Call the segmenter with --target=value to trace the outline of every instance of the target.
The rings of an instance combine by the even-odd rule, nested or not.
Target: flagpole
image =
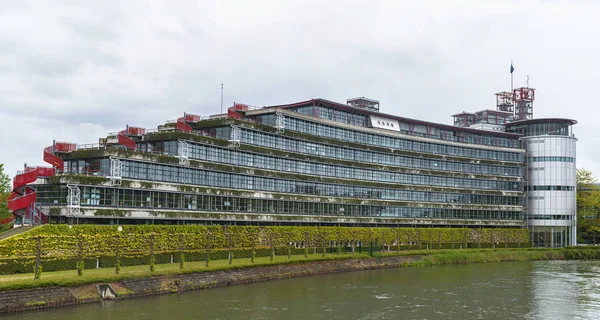
[[[513,92],[513,60],[511,60],[511,73],[510,71],[511,79],[511,95]]]
[[[511,60],[510,74],[511,76],[511,91],[510,93],[513,99],[513,103],[515,103],[515,98],[513,84],[513,72],[514,74],[513,60]],[[516,114],[517,110],[516,105],[514,105],[513,116],[514,117],[516,118],[517,115]]]

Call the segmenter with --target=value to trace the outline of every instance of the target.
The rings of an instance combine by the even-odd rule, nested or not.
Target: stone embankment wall
[[[126,299],[161,294],[171,293],[262,281],[311,275],[392,267],[398,267],[421,259],[423,256],[408,256],[404,257],[390,257],[371,259],[356,259],[312,262],[248,268],[209,272],[205,272],[127,280],[109,284],[112,290],[117,293],[117,299]],[[100,284],[84,286],[71,288],[56,287],[25,290],[18,290],[0,293],[0,314],[73,305],[102,301]]]

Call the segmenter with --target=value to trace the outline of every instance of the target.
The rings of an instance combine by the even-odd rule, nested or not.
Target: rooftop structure
[[[360,98],[347,99],[347,105],[356,108],[364,109],[377,112],[379,111],[379,101],[362,97],[358,97]]]
[[[520,135],[521,147],[526,150],[526,168],[524,189],[527,195],[525,202],[526,214],[526,222],[532,236],[531,241],[537,246],[563,246],[576,244],[576,139],[571,129],[578,121],[561,118],[533,118],[533,104],[535,97],[535,88],[521,87],[509,92],[501,92],[496,94],[497,111],[486,110],[474,113],[463,112],[453,115],[455,126],[474,128],[485,130],[498,130]]]

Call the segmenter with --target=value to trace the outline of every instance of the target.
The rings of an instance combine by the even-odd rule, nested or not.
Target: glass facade
[[[574,123],[570,120],[564,119],[539,119],[543,121],[539,121],[535,120],[525,120],[523,123],[517,122],[507,125],[506,130],[508,132],[521,134],[525,136],[541,136],[545,135],[564,136],[573,136],[571,128]]]
[[[416,152],[452,156],[505,161],[519,162],[523,161],[523,153],[519,151],[511,152],[458,146],[419,141],[384,135],[359,131],[317,123],[310,121],[290,117],[286,117],[285,122],[286,130],[295,131],[318,137],[324,137],[344,141],[360,144]],[[513,142],[518,144],[518,139],[514,138]]]
[[[473,173],[499,175],[514,176],[522,176],[522,167],[520,162],[513,165],[499,166],[478,164],[473,161],[460,162],[443,160],[443,156],[438,159],[433,159],[412,157],[398,154],[369,151],[352,148],[337,146],[297,139],[249,129],[242,129],[241,141],[243,143],[294,152],[325,157],[336,158],[353,161],[408,167],[448,171],[469,172]],[[517,157],[523,159],[522,153]]]
[[[369,123],[369,117],[361,114],[360,114],[318,106],[305,106],[303,107],[292,108],[291,110],[299,113],[315,117],[339,122],[363,127],[367,127]]]
[[[435,139],[460,142],[483,145],[508,147],[511,148],[518,148],[518,137],[509,138],[488,132],[483,131],[478,133],[441,127],[434,124],[424,125],[415,123],[389,116],[391,118],[400,122],[400,132],[404,134],[431,138]],[[362,127],[369,127],[369,115],[359,114],[359,110],[351,110],[357,112],[351,112],[330,106],[311,105],[289,108],[288,110],[314,117]],[[259,122],[274,126],[275,122],[274,114],[256,117]],[[498,116],[498,123],[504,123],[505,119]],[[429,131],[424,127],[429,126]],[[408,128],[414,128],[410,131]],[[385,117],[389,115],[382,115]]]
[[[200,140],[180,132],[175,135],[165,131],[163,136],[137,140],[135,150],[106,154],[94,151],[92,156],[65,160],[64,174],[114,177],[117,161],[119,165],[118,178],[123,180],[123,185],[110,185],[107,178],[94,185],[86,179],[75,180],[81,191],[81,208],[116,208],[141,212],[140,208],[147,208],[151,211],[180,210],[189,216],[189,212],[221,212],[404,218],[495,220],[524,221],[524,175],[525,153],[514,146],[518,139],[485,133],[474,134],[460,144],[446,141],[438,141],[383,133],[368,128],[371,120],[368,115],[319,106],[315,109],[298,108],[294,111],[308,115],[308,111],[316,112],[326,119],[344,123],[339,126],[292,117],[286,112],[283,131],[269,130],[250,121],[210,119],[210,125],[198,127],[204,136]],[[66,206],[68,189],[65,185],[36,185],[40,205]],[[277,114],[264,114],[250,120],[268,125],[275,125]],[[151,182],[145,190],[130,181]],[[442,131],[440,127],[433,131],[434,136]],[[458,131],[445,133],[455,137]]]
[[[537,185],[535,186],[526,186],[525,190],[528,191],[575,191],[576,187],[574,186],[569,186],[551,185],[553,186],[547,185]]]
[[[262,177],[253,175],[214,171],[195,168],[184,167],[130,160],[124,160],[122,164],[123,168],[123,178],[137,179],[164,182],[187,184],[201,186],[206,186],[275,192],[326,196],[410,201],[494,205],[507,205],[518,206],[522,205],[522,196],[505,196],[476,194],[476,191],[468,194],[451,192],[435,192],[365,186],[360,181],[352,180],[339,180],[339,184],[323,183],[308,181]]]
[[[493,210],[481,210],[446,208],[430,208],[384,205],[370,205],[352,204],[337,202],[320,202],[279,200],[196,194],[150,190],[129,189],[91,186],[83,186],[81,205],[85,207],[99,206],[104,207],[163,210],[182,210],[205,211],[263,213],[313,215],[362,216],[410,218],[467,219],[512,220],[523,220],[523,213],[519,211]],[[38,202],[43,205],[49,205],[66,204],[67,186],[52,186],[46,185],[38,187]]]
[[[526,157],[525,161],[528,162],[569,162],[574,163],[576,158],[572,157],[552,156],[538,156],[536,157]]]
[[[452,192],[435,192],[355,186],[352,179],[340,180],[340,185],[281,179],[270,178],[232,173],[221,172],[185,167],[131,160],[122,160],[123,178],[152,181],[207,186],[289,193],[358,198],[367,198],[393,200],[473,204],[496,205],[522,205],[521,196],[504,196],[486,195],[468,194]],[[419,183],[417,179],[406,184],[424,184],[424,178],[431,178],[431,176],[424,176],[412,175],[421,179]],[[104,167],[108,169],[109,159],[103,159]],[[100,171],[100,175],[108,175],[107,173]],[[71,160],[68,167],[73,167]]]
[[[519,136],[511,137],[484,131],[478,133],[462,131],[455,131],[456,129],[437,127],[433,124],[426,126],[413,123],[405,123],[400,120],[400,126],[399,131],[403,134],[441,140],[460,142],[473,144],[512,148],[519,148]],[[310,106],[291,109],[293,111],[315,117],[353,125],[361,127],[369,127],[369,120],[368,116],[362,116],[358,121],[355,114],[346,112],[330,110],[326,112],[322,111],[324,107],[314,107]],[[304,122],[316,124],[316,122],[299,119],[292,117],[286,117],[286,127],[290,130],[309,133],[302,128]],[[257,122],[273,126],[275,125],[275,114],[257,116],[254,118]],[[317,124],[324,129],[317,129],[313,131],[321,130],[325,131],[335,127],[322,124]],[[357,143],[369,143],[358,140]],[[317,108],[315,112],[312,108]],[[300,126],[299,130],[295,129]]]
[[[447,187],[495,190],[522,191],[522,181],[510,181],[483,179],[457,178],[446,175],[430,175],[403,173],[386,170],[376,170],[306,161],[297,160],[254,153],[225,148],[194,143],[189,142],[190,159],[201,160],[254,168],[297,173],[307,175],[314,175],[350,179],[366,180],[370,181]],[[168,142],[167,144],[176,146],[177,142]]]

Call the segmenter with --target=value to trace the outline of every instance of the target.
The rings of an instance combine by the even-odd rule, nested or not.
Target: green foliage
[[[62,225],[46,225],[32,230],[25,234],[19,235],[0,241],[0,257],[25,256],[35,256],[35,244],[34,237],[42,236],[42,254],[52,256],[71,255],[78,250],[78,235],[81,234],[85,242],[84,255],[115,255],[114,236],[119,235],[120,249],[122,254],[150,252],[147,236],[155,233],[154,247],[157,252],[206,249],[207,233],[211,233],[209,249],[218,248],[228,248],[227,238],[221,226],[192,225],[121,225],[122,232],[115,226],[85,225],[72,226]],[[413,245],[420,243],[438,244],[438,241],[444,243],[466,243],[498,243],[499,247],[503,243],[519,243],[528,242],[529,234],[527,229],[478,229],[456,228],[389,228],[286,226],[265,227],[247,226],[229,226],[234,248],[250,248],[254,246],[273,247],[287,246],[289,242],[300,244],[306,243],[307,247],[321,247],[331,242],[345,244],[359,241],[394,244],[396,237],[403,246],[410,241]]]
[[[140,184],[141,187],[147,189],[153,189],[154,187],[154,183],[145,181],[141,181]]]
[[[597,181],[592,172],[582,168],[578,168],[576,177],[577,183],[577,213],[578,235],[580,241],[585,241],[585,239],[591,239],[591,242],[596,243],[596,237],[600,236],[600,189],[596,184]]]
[[[63,180],[79,184],[86,185],[102,185],[108,183],[110,179],[103,177],[98,176],[78,175],[63,175],[59,176],[48,177],[49,184],[59,184]]]
[[[577,197],[578,219],[594,218],[597,219],[600,217],[600,189],[596,184],[596,179],[593,175],[592,172],[582,168],[579,168],[576,176],[577,184]]]
[[[0,163],[0,220],[3,219],[12,218],[12,214],[9,210],[7,205],[9,196],[11,191],[10,178],[4,172],[3,164]]]
[[[8,224],[0,224],[0,235],[5,232],[10,231],[12,227],[14,224],[14,222],[12,222]]]
[[[389,246],[390,250],[427,248],[432,249],[478,247],[500,248],[507,247],[525,247],[529,237],[528,229],[478,229],[456,228],[386,228],[287,226],[261,227],[251,226],[231,226],[227,227],[198,225],[125,225],[120,227],[114,226],[84,225],[71,226],[63,225],[46,225],[22,234],[0,241],[0,272],[24,272],[21,260],[32,260],[36,253],[36,238],[40,236],[40,250],[43,264],[51,269],[69,270],[75,265],[80,271],[99,257],[101,267],[114,267],[117,274],[122,265],[134,265],[168,263],[172,254],[183,268],[183,260],[196,261],[200,253],[207,263],[212,259],[228,259],[231,251],[231,257],[250,258],[263,255],[268,256],[295,254],[306,255],[314,250],[320,252],[350,252],[362,242],[363,251],[371,241],[377,246]],[[64,267],[54,266],[60,261],[69,261]],[[14,268],[2,264],[15,264]]]

